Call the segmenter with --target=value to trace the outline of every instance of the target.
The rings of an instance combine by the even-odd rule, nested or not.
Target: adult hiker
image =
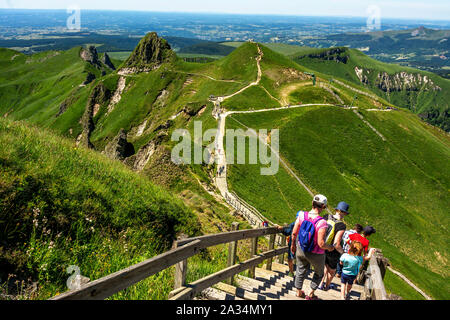
[[[278,230],[286,237],[288,248],[291,248],[292,241],[292,237],[291,237],[293,229],[295,225],[295,221],[290,224],[286,226],[282,227],[283,226],[277,226]],[[290,275],[294,275],[294,263],[293,261],[295,257],[295,254],[289,250],[288,253],[288,259],[289,273]]]
[[[342,221],[345,216],[349,214],[349,205],[345,202],[340,202],[335,209],[335,215],[328,214],[323,217],[327,222],[327,226],[326,243],[333,246],[334,250],[325,252],[325,264],[324,275],[320,289],[325,291],[331,288],[333,289],[337,288],[331,282],[335,275],[339,259],[344,252],[341,243],[342,237],[346,229],[346,224]]]
[[[327,207],[327,198],[321,194],[314,196],[312,203],[312,209],[308,212],[299,212],[292,234],[292,240],[291,249],[292,253],[296,253],[296,261],[297,265],[294,285],[297,290],[297,297],[305,298],[308,300],[318,300],[318,298],[314,293],[317,289],[324,274],[325,250],[333,251],[334,247],[326,243],[325,235],[326,237],[327,223],[319,214]],[[314,272],[310,286],[312,291],[306,296],[305,292],[302,290],[304,281],[311,265],[313,266]]]
[[[303,213],[303,211],[298,211],[296,216],[296,220],[288,225],[283,227],[281,226],[277,226],[278,230],[285,236],[287,237],[287,242],[288,248],[291,248],[292,241],[292,237],[291,236],[297,219],[300,213],[304,214]],[[293,253],[290,249],[288,252],[288,261],[289,271],[290,275],[294,276],[294,265],[295,253]]]
[[[356,233],[361,234],[363,230],[363,226],[359,224],[354,224],[356,225],[352,228],[354,229],[346,230],[344,233],[342,237],[341,245],[343,249],[344,253],[348,253],[349,248],[349,244],[347,243],[349,239],[349,236]],[[342,268],[340,263],[338,263],[337,266],[336,277],[340,278],[342,273]]]

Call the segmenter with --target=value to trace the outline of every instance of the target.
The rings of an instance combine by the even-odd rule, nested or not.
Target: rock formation
[[[151,32],[146,35],[139,43],[125,63],[123,67],[119,72],[119,74],[128,74],[142,72],[147,72],[156,69],[164,62],[168,62],[175,58],[175,55],[167,41],[163,38],[159,38],[155,32]]]

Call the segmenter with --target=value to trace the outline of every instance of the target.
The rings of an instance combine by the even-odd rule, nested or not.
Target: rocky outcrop
[[[125,163],[137,171],[142,171],[150,160],[152,156],[155,152],[164,139],[166,139],[168,135],[166,131],[158,133],[158,136],[150,141],[140,149],[137,153],[130,157],[125,160]]]
[[[399,91],[422,91],[420,90],[429,91],[439,91],[442,89],[440,87],[434,84],[432,80],[425,75],[422,75],[418,73],[414,74],[405,72],[396,73],[390,76],[387,72],[383,72],[378,74],[376,80],[375,85],[380,89],[386,92]]]
[[[124,91],[126,84],[126,78],[122,76],[121,76],[118,81],[116,90],[108,106],[107,110],[107,114],[109,114],[114,108],[117,103],[121,100],[123,91]]]
[[[109,55],[105,52],[101,60],[103,64],[110,68],[110,69],[115,70],[115,66],[114,65],[111,61]]]
[[[90,141],[90,136],[93,130],[95,129],[94,118],[95,109],[107,103],[111,99],[112,92],[104,86],[104,84],[100,82],[99,84],[94,87],[88,99],[85,111],[80,121],[83,128],[81,135],[77,138],[77,144],[93,149],[94,147]]]
[[[94,66],[101,68],[101,64],[98,58],[98,54],[96,49],[95,46],[90,46],[87,48],[82,48],[80,52],[80,57],[85,61],[89,63]]]
[[[123,129],[121,129],[115,138],[105,147],[104,154],[108,156],[109,158],[117,160],[123,160],[128,157],[132,156],[134,153],[134,146],[127,141],[127,135]]]
[[[130,56],[125,62],[123,67],[119,72],[119,74],[125,75],[127,74],[151,71],[159,67],[162,63],[171,61],[175,58],[175,54],[166,40],[157,36],[156,32],[151,32],[146,35],[139,43]]]
[[[375,71],[362,69],[355,66],[355,73],[361,83],[371,86],[374,86],[383,91],[389,93],[389,92],[412,91],[438,91],[442,90],[439,86],[434,83],[428,76],[417,73],[409,73],[404,71],[393,74],[389,74],[386,72],[379,72],[376,76],[374,81],[370,81],[370,73]]]

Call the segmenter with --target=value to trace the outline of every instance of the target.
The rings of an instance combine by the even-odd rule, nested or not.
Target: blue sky
[[[264,14],[279,14],[325,16],[353,16],[364,17],[368,16],[367,9],[371,6],[375,5],[379,7],[381,14],[381,18],[406,18],[434,20],[450,20],[450,0],[429,0],[425,1],[411,0],[284,0],[165,0],[118,0],[30,0],[0,0],[0,8],[54,9],[65,9],[74,4],[82,9],[124,10],[166,11],[171,12],[198,12],[221,13]]]

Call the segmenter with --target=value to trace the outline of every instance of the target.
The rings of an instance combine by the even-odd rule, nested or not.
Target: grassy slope
[[[0,119],[0,144],[9,147],[0,149],[0,168],[2,179],[0,185],[0,225],[2,242],[0,263],[2,272],[1,278],[5,280],[8,273],[16,273],[20,278],[29,277],[39,281],[40,290],[38,298],[47,298],[57,292],[65,291],[65,283],[68,276],[65,271],[68,265],[78,265],[83,275],[96,279],[166,250],[170,247],[176,234],[181,231],[192,235],[199,232],[198,221],[194,215],[181,201],[137,174],[133,173],[122,164],[107,159],[93,151],[75,148],[72,142],[35,128],[29,128],[22,124]],[[158,276],[146,282],[146,290],[121,294],[121,298],[163,298],[171,288],[167,286],[156,289],[154,282],[158,283]],[[169,271],[160,277],[171,278]]]
[[[295,53],[292,57],[297,63],[320,72],[345,79],[355,84],[362,85],[355,72],[355,67],[371,70],[369,77],[370,84],[368,87],[372,92],[398,106],[408,108],[417,113],[422,113],[431,112],[435,110],[442,112],[449,109],[450,93],[450,80],[442,78],[433,73],[402,66],[380,62],[369,57],[355,49],[348,49],[340,56],[347,55],[350,59],[345,63],[308,57],[307,55],[313,53],[315,54],[326,51],[329,49],[311,49],[308,51],[303,52],[299,55]],[[377,74],[381,72],[386,72],[391,75],[401,72],[406,72],[412,74],[418,74],[425,75],[443,90],[440,91],[426,91],[410,92],[405,90],[388,94],[379,89],[374,85]]]
[[[380,247],[395,267],[416,281],[419,286],[437,298],[446,299],[448,290],[448,250],[446,244],[448,240],[448,191],[450,182],[446,174],[449,170],[450,144],[448,137],[439,130],[425,125],[408,112],[380,113],[363,112],[364,116],[389,140],[385,143],[349,110],[325,107],[316,107],[297,111],[281,111],[248,115],[235,115],[240,122],[252,128],[280,127],[280,151],[299,175],[314,190],[328,196],[331,206],[344,199],[351,204],[352,214],[346,219],[348,224],[358,223],[374,225],[378,231],[371,241],[374,246]],[[267,177],[255,175],[250,187],[239,188],[240,180],[236,174],[252,169],[248,164],[239,168],[231,167],[230,182],[240,194],[254,186],[272,183],[273,188],[266,188],[265,200],[249,197],[252,204],[261,210],[275,206],[281,197],[280,192]],[[278,222],[290,222],[282,208],[277,214]],[[298,183],[292,179],[286,182],[286,189],[298,188]],[[309,207],[306,200],[301,207],[297,207],[291,213],[292,217],[298,209]]]

